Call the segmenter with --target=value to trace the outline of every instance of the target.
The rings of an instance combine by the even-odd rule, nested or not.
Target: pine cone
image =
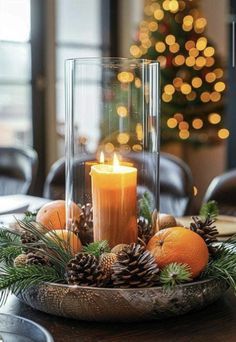
[[[117,260],[117,255],[114,253],[103,253],[100,258],[99,264],[104,275],[106,275],[109,280],[111,278],[112,270],[112,266]]]
[[[24,232],[21,235],[21,241],[23,245],[26,244],[31,244],[35,243],[34,244],[40,240],[35,236],[35,235],[30,232],[26,231],[22,231]],[[28,253],[33,251],[33,249],[29,247],[28,249],[24,248],[24,252]],[[38,245],[34,245],[35,248],[40,248],[40,246]]]
[[[95,286],[99,287],[104,285],[106,281],[106,277],[103,274],[99,265],[98,259],[94,256],[90,254],[84,253],[79,253],[72,259],[71,259],[67,265],[66,272],[66,276],[68,284],[74,285],[89,286]]]
[[[48,257],[44,254],[39,251],[35,252],[31,252],[27,254],[27,258],[26,265],[34,265],[45,266],[49,266],[50,264]]]
[[[112,280],[114,287],[119,287],[124,288],[135,287],[139,288],[144,287],[151,287],[157,283],[158,279],[159,269],[157,265],[153,256],[142,246],[138,244],[133,243],[119,252],[117,256],[118,260],[113,264],[112,269]]]
[[[208,249],[211,254],[215,254],[217,250],[217,248],[212,245],[213,243],[218,241],[217,237],[219,234],[218,229],[217,231],[216,226],[211,226],[214,224],[215,220],[211,220],[208,216],[204,221],[199,218],[200,217],[194,216],[192,218],[194,222],[190,222],[190,230],[194,231],[195,232],[203,238],[208,247]]]
[[[73,231],[77,234],[81,241],[83,245],[89,244],[89,243],[93,242],[93,210],[91,202],[86,204],[81,207],[80,220],[74,222],[74,226]]]
[[[152,226],[148,221],[147,219],[141,216],[137,219],[138,233],[138,237],[143,241],[146,243],[149,241],[153,234],[153,230]]]
[[[25,254],[21,254],[17,256],[14,260],[14,266],[17,267],[22,267],[26,266],[27,262],[27,255]]]

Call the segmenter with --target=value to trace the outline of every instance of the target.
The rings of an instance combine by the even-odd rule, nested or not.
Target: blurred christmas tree
[[[145,19],[140,23],[136,41],[130,48],[131,55],[136,58],[146,58],[159,61],[162,70],[161,75],[162,105],[161,113],[162,135],[162,143],[179,140],[186,140],[195,144],[213,144],[218,143],[229,136],[229,131],[223,127],[224,105],[223,97],[225,89],[224,72],[214,47],[204,33],[208,22],[200,13],[197,0],[161,0],[157,1],[147,0],[145,8]]]

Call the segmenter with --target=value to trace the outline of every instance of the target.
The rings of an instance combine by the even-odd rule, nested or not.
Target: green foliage
[[[153,202],[150,194],[146,191],[143,195],[142,197],[138,202],[139,208],[139,212],[140,216],[142,216],[147,219],[149,223],[152,223],[152,218]]]
[[[91,243],[88,245],[83,247],[83,252],[91,254],[98,258],[99,258],[100,255],[106,252],[110,252],[110,250],[108,242],[105,240],[101,241],[98,241]]]
[[[207,267],[203,273],[201,277],[204,279],[209,278],[220,279],[225,280],[234,291],[236,294],[236,237],[233,237],[226,242],[221,244],[221,245],[218,249],[217,253],[214,258],[208,263]]]
[[[25,216],[23,220],[24,223],[35,222],[36,220],[37,211],[32,212],[30,211],[26,211],[25,214]]]
[[[15,232],[16,231],[11,231],[4,228],[0,228],[0,248],[2,247],[6,247],[12,244],[14,244],[20,242],[20,238],[19,233]]]
[[[0,305],[4,304],[7,299],[9,293],[12,292],[17,294],[21,291],[23,291],[28,287],[34,286],[39,284],[43,282],[63,282],[63,280],[53,267],[45,267],[33,265],[32,266],[20,267],[19,268],[11,266],[5,266],[0,268]]]
[[[206,218],[210,218],[212,220],[216,219],[219,214],[218,205],[216,201],[213,200],[208,202],[204,204],[203,204],[200,210],[200,216],[206,219]]]
[[[191,271],[189,266],[185,264],[175,263],[170,263],[170,264],[163,268],[163,269],[160,274],[160,281],[164,288],[168,290],[173,288],[177,285],[183,283],[191,281]]]
[[[7,246],[9,247],[0,248],[0,263],[2,262],[6,263],[4,264],[12,265],[15,258],[20,254],[22,249],[20,247],[14,246]]]

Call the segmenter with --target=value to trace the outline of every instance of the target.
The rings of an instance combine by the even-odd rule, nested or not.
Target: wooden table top
[[[107,341],[115,342],[117,341],[128,342],[170,341],[176,342],[180,341],[189,342],[199,341],[204,342],[210,341],[217,342],[236,342],[236,298],[232,291],[228,291],[223,297],[213,304],[209,306],[204,310],[186,315],[160,321],[156,321],[133,323],[105,323],[85,322],[66,319],[45,314],[34,310],[22,303],[14,296],[10,296],[6,304],[0,310],[2,312],[18,315],[32,320],[44,326],[52,335],[56,342],[77,342]]]

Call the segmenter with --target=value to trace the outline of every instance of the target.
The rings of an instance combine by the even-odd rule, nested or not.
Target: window
[[[57,119],[58,133],[60,137],[64,139],[65,106],[64,101],[64,63],[65,59],[79,57],[100,57],[102,54],[101,13],[102,0],[70,0],[69,2],[66,0],[57,0],[56,3],[56,97]],[[91,97],[93,90],[93,82],[97,82],[93,78],[91,81]],[[64,152],[62,149],[61,154]]]
[[[11,145],[20,143],[24,145],[32,145],[32,133],[31,96],[31,54],[30,31],[30,0],[0,0],[0,90],[0,124],[1,128],[0,145]]]

